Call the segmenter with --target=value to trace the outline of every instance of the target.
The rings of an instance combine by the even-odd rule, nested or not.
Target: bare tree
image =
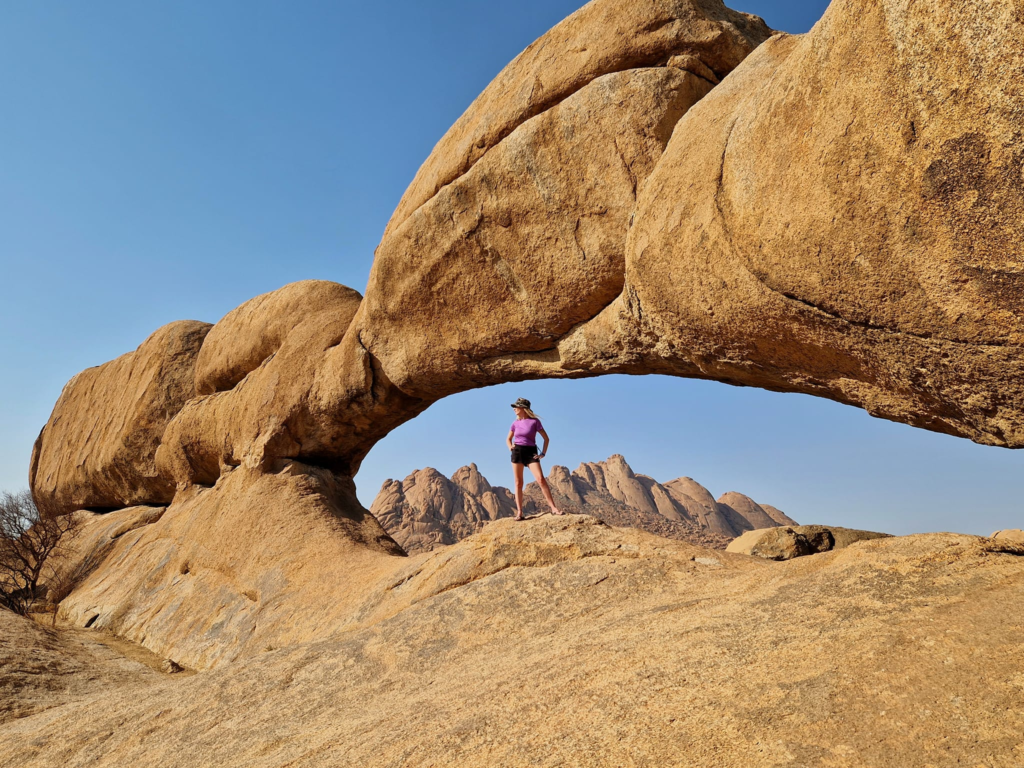
[[[14,494],[5,491],[0,496],[0,605],[24,616],[39,597],[41,581],[58,578],[53,565],[53,556],[71,539],[78,524],[75,515],[53,516],[42,517],[29,491],[24,491]]]

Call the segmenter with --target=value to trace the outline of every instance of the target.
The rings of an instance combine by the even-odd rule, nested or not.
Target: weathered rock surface
[[[623,304],[609,311],[626,337],[617,343],[637,356],[630,338],[650,340],[644,357],[673,362],[676,372],[774,389],[807,392],[862,406],[873,414],[995,445],[1024,446],[1022,335],[1024,191],[1022,130],[1024,37],[1016,4],[956,1],[937,8],[895,0],[834,0],[823,18],[807,36],[774,38],[756,51],[680,121],[659,164],[640,193],[627,248],[627,278]],[[640,329],[629,337],[628,320]]]
[[[334,389],[356,379],[344,415],[317,411],[312,389],[330,351],[353,349],[343,342],[359,303],[359,294],[340,284],[306,280],[254,299],[230,313],[215,327],[208,354],[202,355],[201,384],[205,390],[226,387],[240,375],[245,376],[230,389],[192,399],[170,424],[156,460],[160,469],[179,484],[213,484],[222,473],[236,466],[269,467],[278,459],[302,455],[318,464],[351,477],[359,466],[344,458],[352,456],[351,446],[367,442],[358,429],[369,421],[379,429],[408,418],[427,406],[403,407],[410,399],[399,394],[389,400],[382,391],[387,385],[374,380],[368,361],[347,357],[347,375],[330,381]],[[318,440],[316,433],[322,429],[344,436],[347,452],[334,440]],[[335,449],[324,456],[321,446],[329,441]],[[360,408],[359,397],[370,403]],[[266,352],[269,356],[256,362]]]
[[[788,560],[798,557],[845,548],[856,542],[890,537],[889,534],[857,530],[834,526],[807,525],[803,526],[791,525],[752,530],[747,532],[730,542],[726,548],[727,552],[757,556],[769,560]]]
[[[211,329],[201,348],[196,364],[196,394],[203,395],[229,390],[281,349],[290,335],[305,324],[315,325],[348,326],[362,299],[359,293],[341,284],[318,280],[308,280],[289,284],[278,290],[253,298],[229,313]]]
[[[191,677],[170,676],[161,684],[95,692],[93,697],[0,725],[0,763],[4,768],[138,766],[377,766],[572,764],[580,766],[706,764],[747,768],[824,764],[894,768],[917,764],[1017,766],[1024,751],[1024,647],[1019,614],[1005,608],[1024,602],[1024,545],[949,533],[880,539],[812,558],[776,563],[701,549],[636,532],[610,529],[587,517],[542,518],[521,523],[501,520],[452,547],[403,561],[368,597],[351,629],[317,642],[298,644]]]
[[[88,507],[111,508],[170,502],[175,490],[175,481],[157,469],[155,456],[168,423],[195,394],[194,375],[196,356],[211,325],[193,321],[180,321],[161,327],[134,351],[105,364],[85,370],[68,382],[35,444],[30,469],[30,483],[36,502],[46,514],[61,514]]]
[[[1024,542],[1024,530],[1016,529],[1008,529],[1006,530],[997,531],[993,533],[992,538],[1003,539],[1020,542]]]
[[[411,395],[433,399],[495,380],[492,367],[518,354],[545,355],[573,327],[592,318],[621,293],[625,268],[625,237],[636,202],[637,190],[655,166],[679,118],[712,88],[711,83],[674,66],[616,72],[596,79],[561,102],[519,126],[460,177],[446,185],[385,237],[377,251],[359,323],[362,341],[398,387]]]
[[[344,624],[339,618],[364,598],[366,586],[395,567],[392,560],[404,554],[373,517],[359,506],[352,483],[344,483],[326,471],[291,463],[272,474],[239,468],[225,475],[214,488],[195,487],[177,494],[174,501],[159,517],[131,515],[131,510],[96,516],[85,525],[78,541],[94,559],[85,569],[82,584],[60,604],[59,619],[75,626],[109,630],[189,669],[204,669],[291,643],[313,639]]]
[[[606,461],[585,463],[571,473],[566,467],[555,465],[549,472],[548,479],[554,500],[563,511],[597,516],[612,526],[636,528],[664,537],[682,540],[701,546],[724,548],[730,538],[754,527],[766,513],[755,502],[740,494],[726,494],[730,498],[746,500],[739,507],[745,510],[756,508],[756,516],[749,520],[731,508],[725,507],[720,516],[730,521],[727,534],[707,524],[708,515],[695,516],[662,485],[648,476],[635,474],[624,458],[616,453]],[[431,468],[418,470],[402,481],[386,480],[370,509],[391,536],[409,553],[425,551],[453,543],[481,530],[485,523],[501,518],[515,516],[514,494],[507,488],[491,485],[474,464],[457,471],[450,480]],[[524,488],[524,514],[531,515],[547,512],[548,506],[537,483],[527,483]],[[710,501],[717,514],[717,503],[708,491],[689,478],[679,478],[694,494]],[[785,524],[797,524],[782,513],[772,508]]]
[[[389,223],[386,237],[443,188],[470,170],[477,161],[529,119],[559,104],[598,78],[615,72],[661,66],[670,61],[713,83],[733,69],[756,47],[772,33],[760,18],[732,11],[717,0],[646,0],[625,4],[609,0],[596,0],[568,17],[522,52],[492,82],[440,141],[413,180]]]

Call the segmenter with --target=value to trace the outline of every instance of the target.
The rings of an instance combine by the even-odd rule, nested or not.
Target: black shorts
[[[538,448],[534,445],[515,445],[511,452],[511,460],[513,464],[517,464],[528,465],[539,461],[538,454]]]

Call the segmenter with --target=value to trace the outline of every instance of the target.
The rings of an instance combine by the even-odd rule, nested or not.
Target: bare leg
[[[564,514],[561,510],[557,508],[554,502],[547,482],[543,474],[543,471],[539,462],[534,462],[528,466],[541,489],[545,499],[554,515],[560,515]]]
[[[524,468],[523,464],[513,463],[515,496],[517,511],[515,518],[517,520],[523,520],[523,512],[522,508],[523,498]]]

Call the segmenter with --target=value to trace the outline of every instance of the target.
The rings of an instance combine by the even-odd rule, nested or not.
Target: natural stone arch
[[[400,205],[376,254],[366,295],[320,282],[291,286],[242,306],[210,331],[221,356],[231,357],[232,326],[245,308],[244,368],[234,366],[217,386],[201,365],[196,388],[158,405],[166,431],[150,430],[135,445],[140,469],[118,455],[116,488],[89,479],[111,469],[100,446],[84,446],[73,473],[67,471],[66,437],[89,433],[75,408],[138,411],[137,402],[92,402],[81,378],[70,382],[37,444],[31,479],[36,496],[54,509],[169,501],[173,488],[212,483],[234,465],[264,468],[293,458],[351,478],[376,440],[442,397],[479,386],[530,378],[657,372],[822,396],[865,408],[875,415],[1008,448],[1024,445],[1020,360],[1024,213],[1019,76],[1024,68],[1012,3],[983,8],[961,2],[937,15],[890,0],[837,0],[807,36],[773,36],[760,19],[730,11],[715,0],[652,0],[634,5],[597,0],[558,25],[508,66],[436,147]],[[939,64],[928,41],[958,40]]]
[[[161,329],[136,351],[69,381],[34,449],[32,491],[47,511],[171,504],[156,522],[120,521],[107,559],[118,578],[100,569],[61,608],[196,666],[210,666],[288,639],[298,624],[329,628],[379,610],[347,598],[327,608],[309,592],[310,579],[385,577],[399,550],[356,500],[352,479],[373,444],[444,396],[481,386],[533,378],[659,373],[821,396],[865,408],[872,414],[994,445],[1024,446],[1021,335],[1024,212],[1023,39],[1014,4],[957,2],[939,9],[892,0],[836,0],[809,35],[772,37],[761,20],[727,10],[718,0],[595,0],[548,33],[510,64],[442,141],[416,177],[378,248],[366,294],[318,282],[297,284],[248,302],[211,329],[202,323]],[[224,620],[196,628],[195,613]]]

